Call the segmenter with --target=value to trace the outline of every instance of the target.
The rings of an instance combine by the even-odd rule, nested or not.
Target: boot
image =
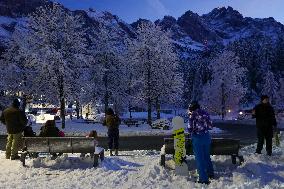
[[[113,156],[112,149],[110,149],[110,156]]]
[[[12,155],[11,158],[11,160],[16,160],[20,159],[20,156],[16,154],[17,155]]]
[[[115,156],[118,156],[118,149],[115,149]]]

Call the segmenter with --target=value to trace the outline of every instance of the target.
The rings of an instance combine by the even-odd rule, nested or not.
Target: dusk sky
[[[61,3],[72,10],[77,9],[87,9],[91,7],[98,10],[104,11],[108,11],[118,16],[126,22],[131,23],[135,21],[140,18],[148,19],[154,21],[161,18],[165,15],[170,15],[176,18],[180,17],[182,14],[188,10],[198,13],[200,15],[210,12],[213,8],[225,6],[230,6],[237,10],[246,17],[261,18],[274,17],[278,21],[284,24],[284,0],[54,0]]]

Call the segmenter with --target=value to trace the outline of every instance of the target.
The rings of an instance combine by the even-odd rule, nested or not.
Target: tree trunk
[[[109,101],[107,91],[104,98],[105,114],[106,113],[109,105]]]
[[[105,93],[104,100],[105,112],[106,114],[109,105],[109,101],[108,88],[108,82],[107,73],[105,73],[104,79],[105,79],[104,83],[105,87]]]
[[[61,75],[59,85],[59,90],[60,106],[60,115],[62,122],[62,129],[66,128],[65,127],[65,104],[64,91],[64,87],[63,82],[64,84],[63,78]]]
[[[76,102],[76,110],[75,108],[77,119],[81,118],[80,117],[80,113],[79,115],[80,111],[80,104],[78,100]]]
[[[80,114],[81,114],[80,118],[83,119],[83,106],[81,106],[80,110]]]
[[[115,114],[119,115],[119,106],[116,100],[114,102],[114,110]]]
[[[129,106],[128,107],[130,118],[131,120],[132,118],[132,109],[130,101],[129,102]]]
[[[151,110],[152,106],[152,103],[150,98],[148,98],[148,117],[147,122],[151,127],[152,122],[152,118],[151,116],[152,108]]]
[[[61,115],[62,125],[62,129],[66,128],[65,127],[65,99],[62,95],[60,98],[60,107],[61,113],[60,117]]]
[[[152,106],[151,93],[152,93],[151,88],[151,64],[152,63],[148,62],[147,73],[147,93],[148,99],[147,97],[148,109],[148,121],[147,121],[150,126],[152,125],[152,119],[151,115],[152,109],[151,110]],[[149,51],[148,49],[147,54],[148,60],[150,60],[150,56]]]
[[[160,113],[160,104],[158,98],[156,100],[156,107],[157,115],[157,119],[160,119],[161,118]]]
[[[221,101],[222,105],[221,104],[222,108],[221,112],[222,118],[223,121],[224,119],[226,114],[225,103],[225,94],[224,83],[222,83],[221,86],[221,99],[222,97]]]
[[[25,111],[27,104],[27,95],[24,94],[23,97],[22,109],[25,113]]]

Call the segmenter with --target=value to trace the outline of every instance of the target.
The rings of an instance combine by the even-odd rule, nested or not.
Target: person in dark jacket
[[[256,153],[261,154],[262,148],[263,148],[264,140],[266,141],[266,149],[267,155],[271,156],[272,154],[272,146],[273,130],[277,130],[277,124],[273,107],[271,106],[269,102],[269,98],[267,95],[263,95],[262,97],[261,95],[261,103],[255,106],[252,112],[253,118],[256,118],[257,135],[258,141],[257,146]]]
[[[47,120],[45,124],[41,129],[41,131],[39,135],[41,137],[61,137],[59,136],[59,132],[60,130],[56,127],[55,120]]]
[[[104,121],[103,125],[105,125],[108,129],[108,137],[109,141],[108,144],[110,151],[110,155],[113,156],[112,151],[113,153],[113,147],[115,150],[115,155],[118,155],[119,143],[119,128],[120,122],[121,122],[119,117],[113,113],[115,112],[110,108],[108,108],[106,112],[105,120]]]
[[[191,135],[192,141],[192,145],[197,165],[197,168],[199,176],[199,183],[209,184],[209,178],[214,178],[214,171],[212,162],[210,157],[211,141],[211,137],[209,132],[213,127],[213,126],[212,122],[208,113],[200,108],[200,106],[197,101],[193,101],[189,106],[188,112],[189,114],[189,121],[188,130]]]
[[[20,101],[18,99],[14,99],[12,103],[12,106],[8,108],[3,111],[1,116],[0,119],[1,122],[6,125],[8,135],[6,149],[6,159],[10,159],[11,157],[11,160],[20,159],[18,155],[18,151],[22,146],[22,134],[26,125],[28,122],[27,117],[26,117],[24,112],[19,109],[20,105]]]
[[[41,137],[61,137],[60,132],[60,131],[56,126],[55,120],[47,120],[44,126],[40,129],[41,131],[39,135]],[[62,155],[64,153],[51,153],[52,157],[51,159],[56,159],[57,157]]]

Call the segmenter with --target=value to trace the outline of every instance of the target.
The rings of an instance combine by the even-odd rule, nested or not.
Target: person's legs
[[[8,134],[7,138],[6,151],[6,159],[10,159],[11,155],[11,150],[13,139],[13,134]]]
[[[115,155],[118,155],[119,143],[119,130],[117,130],[119,129],[115,130],[114,135],[114,143]]]
[[[259,129],[257,129],[257,136],[258,140],[257,145],[256,153],[261,154],[262,149],[263,147],[264,141],[264,137],[263,132]]]
[[[108,146],[110,151],[110,155],[112,155],[113,145],[114,138],[113,135],[113,131],[112,130],[108,130]]]
[[[11,150],[11,159],[17,157],[18,157],[18,150],[21,148],[22,144],[22,133],[16,133],[18,134],[13,134],[13,140]]]
[[[199,177],[199,181],[202,182],[208,182],[208,176],[206,172],[206,165],[204,157],[205,156],[204,151],[205,151],[205,147],[203,141],[204,136],[199,135],[195,134],[193,134],[192,137],[192,141],[193,149],[197,166]]]
[[[266,148],[267,155],[271,156],[272,154],[272,145],[273,131],[269,132],[268,132],[265,134]]]
[[[206,138],[205,143],[204,160],[205,158],[206,166],[207,173],[209,177],[210,178],[214,178],[214,171],[212,162],[210,157],[211,145],[211,138],[208,132],[205,137]]]

